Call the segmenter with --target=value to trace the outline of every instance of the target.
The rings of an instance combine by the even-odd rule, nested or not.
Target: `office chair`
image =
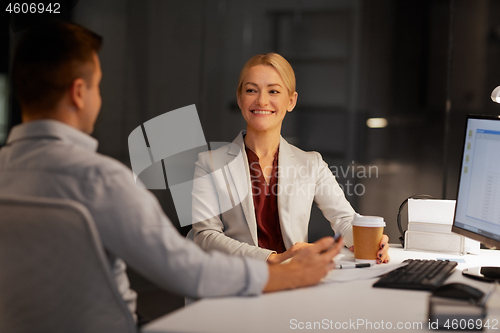
[[[18,333],[35,332],[65,333],[70,332],[92,333],[137,332],[133,318],[122,299],[110,272],[109,265],[91,215],[83,205],[70,200],[12,196],[0,196],[0,332]]]

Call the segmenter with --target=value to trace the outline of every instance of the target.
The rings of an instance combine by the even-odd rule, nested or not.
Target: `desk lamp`
[[[492,100],[497,103],[500,103],[500,86],[498,86],[492,91],[491,98]]]
[[[493,248],[500,249],[500,176],[498,172],[498,166],[500,162],[500,115],[468,115],[465,136],[454,221],[453,222],[452,231],[481,242]],[[475,267],[463,269],[463,275],[472,278],[487,281],[500,281],[500,267]],[[500,85],[493,90],[491,97],[494,102],[500,103]]]

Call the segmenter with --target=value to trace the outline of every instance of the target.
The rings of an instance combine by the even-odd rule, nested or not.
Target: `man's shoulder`
[[[131,169],[121,162],[111,157],[98,153],[94,153],[94,158],[92,162],[88,167],[93,168],[99,169],[104,174],[129,174],[132,178],[132,173]]]
[[[23,161],[23,168],[51,172],[84,178],[84,177],[90,180],[94,177],[102,177],[107,175],[131,173],[130,169],[117,160],[99,153],[75,145],[71,145],[61,142],[57,142],[53,144],[42,146],[38,149],[32,149],[30,158]]]
[[[134,184],[133,172],[123,164],[112,158],[75,145],[69,145],[62,142],[52,141],[52,143],[42,142],[38,145],[32,145],[23,149],[19,146],[14,149],[6,149],[0,152],[0,185],[3,191],[12,191],[18,194],[63,197],[69,198],[79,201],[83,201],[95,198],[97,194],[102,194],[109,189],[120,188]]]
[[[94,177],[127,176],[133,177],[131,169],[129,168],[121,162],[113,158],[97,152],[92,152],[86,151],[73,158],[72,167],[75,171],[78,170],[82,173],[86,174],[89,177]]]

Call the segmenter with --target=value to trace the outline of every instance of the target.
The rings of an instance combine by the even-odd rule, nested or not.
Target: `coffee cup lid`
[[[383,217],[371,216],[364,216],[356,213],[353,220],[352,224],[353,226],[368,227],[385,227],[386,223],[384,221]]]

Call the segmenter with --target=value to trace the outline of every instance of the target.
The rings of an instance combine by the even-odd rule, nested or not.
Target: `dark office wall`
[[[465,115],[470,114],[500,114],[500,109],[498,104],[492,102],[490,96],[493,89],[500,84],[500,72],[497,65],[499,58],[495,59],[491,56],[498,48],[499,43],[492,38],[495,26],[500,25],[500,18],[498,10],[498,1],[476,1],[472,2],[462,0],[456,1],[455,14],[451,95],[451,109],[449,143],[448,147],[449,157],[447,180],[446,197],[452,199],[456,198],[465,126]]]
[[[131,131],[145,121],[171,110],[190,104],[199,103],[202,54],[203,1],[124,1],[112,0],[106,1],[88,0],[78,4],[75,10],[75,21],[91,28],[104,36],[104,46],[100,54],[104,75],[102,83],[103,106],[94,135],[100,139],[100,151],[118,158],[124,161],[128,161],[127,137]]]

